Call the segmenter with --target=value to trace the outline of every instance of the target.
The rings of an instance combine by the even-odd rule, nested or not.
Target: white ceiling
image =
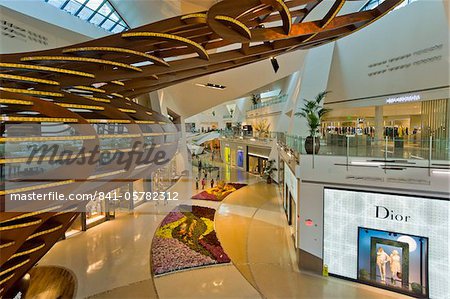
[[[265,90],[267,88],[276,86],[278,83],[270,84],[279,81],[289,75],[302,69],[305,57],[308,51],[300,50],[278,56],[277,57],[280,67],[279,71],[275,74],[273,70],[269,59],[233,69],[205,76],[172,86],[159,91],[161,97],[165,105],[178,114],[187,117],[195,115],[206,110],[224,103],[247,95],[259,89]],[[220,84],[227,87],[223,90],[219,90],[197,86],[196,83],[207,83]]]

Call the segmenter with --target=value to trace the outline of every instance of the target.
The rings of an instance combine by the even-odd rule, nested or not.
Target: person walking
[[[212,177],[210,183],[212,189],[214,186],[214,180]]]
[[[197,176],[195,182],[196,190],[200,189],[199,188],[199,179]]]
[[[203,178],[201,182],[202,186],[202,190],[206,189],[205,188],[206,182],[206,178]]]

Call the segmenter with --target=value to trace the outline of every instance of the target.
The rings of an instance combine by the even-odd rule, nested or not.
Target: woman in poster
[[[386,267],[386,263],[390,262],[390,256],[384,251],[382,247],[380,247],[377,252],[377,257],[376,262],[380,272],[381,278],[381,282],[385,283]]]
[[[397,250],[393,250],[390,256],[390,268],[392,275],[393,280],[395,285],[396,279],[401,279],[401,258]]]

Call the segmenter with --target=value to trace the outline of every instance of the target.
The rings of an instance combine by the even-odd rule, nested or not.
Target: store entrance
[[[267,164],[268,160],[267,158],[259,157],[251,155],[248,155],[248,171],[253,174],[262,176],[264,174],[264,170]]]

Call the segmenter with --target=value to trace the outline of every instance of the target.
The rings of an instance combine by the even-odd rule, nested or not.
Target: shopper
[[[196,177],[195,182],[196,190],[200,189],[199,188],[199,179],[200,178]]]
[[[214,180],[212,177],[210,183],[212,189],[214,186]]]
[[[203,178],[201,182],[202,186],[202,190],[206,189],[205,188],[206,182],[206,178]]]

